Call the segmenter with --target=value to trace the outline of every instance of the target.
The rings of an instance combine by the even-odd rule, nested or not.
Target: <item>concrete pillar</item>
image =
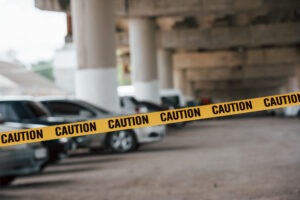
[[[163,49],[159,49],[157,52],[157,62],[158,68],[159,84],[160,88],[164,89],[167,88],[173,88],[173,66],[172,51]]]
[[[182,92],[183,94],[187,100],[192,99],[194,97],[193,90],[191,82],[189,82],[186,76],[186,70],[175,70],[173,71],[174,83],[174,87]]]
[[[117,91],[118,82],[117,81],[116,54],[115,40],[114,9],[113,1],[101,0],[76,0],[72,2],[72,14],[74,22],[74,35],[77,51],[78,68],[75,79],[75,92],[77,97],[85,100],[112,111],[117,111],[119,107]]]
[[[299,91],[298,80],[297,76],[290,76],[287,80],[285,84],[280,87],[279,88],[279,92],[280,94],[292,92],[296,92]]]
[[[296,75],[292,76],[288,78],[286,89],[287,87],[287,92],[297,92],[299,90],[298,83],[298,79]]]
[[[155,28],[155,24],[153,19],[145,18],[129,18],[129,29],[130,49],[131,55],[132,77],[132,81],[135,91],[136,98],[140,100],[150,101],[151,102],[160,104],[159,91],[159,87],[157,67],[156,46]]]

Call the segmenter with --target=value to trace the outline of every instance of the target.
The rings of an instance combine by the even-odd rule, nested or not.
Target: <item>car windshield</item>
[[[29,102],[25,102],[26,107],[27,107],[35,118],[48,117],[49,115],[48,111],[40,104],[36,102],[27,101]]]

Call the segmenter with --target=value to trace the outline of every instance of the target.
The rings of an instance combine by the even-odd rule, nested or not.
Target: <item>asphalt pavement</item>
[[[105,153],[91,154],[86,150],[75,151],[71,157],[55,165],[48,167],[43,173],[17,179],[10,187],[0,188],[0,200],[114,200],[195,200],[300,200],[300,119],[267,118],[242,118],[199,121],[191,123],[185,128],[181,130],[170,130],[164,141],[159,143],[143,146],[136,152],[125,154],[109,154]]]

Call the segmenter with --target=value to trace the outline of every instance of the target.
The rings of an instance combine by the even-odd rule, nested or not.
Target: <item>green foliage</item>
[[[50,61],[40,61],[32,65],[32,70],[37,73],[52,81],[54,80],[52,62]]]

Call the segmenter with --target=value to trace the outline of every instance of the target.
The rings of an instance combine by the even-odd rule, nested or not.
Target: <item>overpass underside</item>
[[[101,45],[111,46],[111,55],[115,47],[122,49],[121,59],[131,66],[131,79],[137,93],[138,98],[159,103],[158,94],[158,88],[178,88],[188,97],[209,97],[216,100],[228,100],[295,91],[299,90],[300,74],[300,0],[204,0],[200,1],[186,0],[115,0],[114,8],[110,8],[105,0],[84,0],[70,1],[75,5],[69,6],[69,1],[47,0],[36,0],[36,7],[46,10],[62,11],[72,15],[75,35],[75,42],[79,43],[77,56],[79,60],[78,71],[88,68],[104,68],[108,65],[113,68],[116,64],[112,61],[116,58],[106,54],[101,58],[105,48],[99,50]],[[115,19],[114,37],[93,36],[93,31],[100,34],[103,29],[109,27],[102,19]],[[105,80],[115,87],[115,80]],[[86,85],[82,81],[77,84],[83,86],[82,91]],[[93,56],[86,55],[89,50],[93,52]],[[110,15],[107,8],[116,15]],[[97,14],[97,11],[103,11],[103,15]],[[112,62],[106,62],[109,56]],[[101,82],[93,82],[92,84],[101,84]],[[110,34],[104,30],[103,34]],[[71,10],[76,7],[77,11]],[[103,88],[102,94],[106,92]],[[78,28],[82,24],[86,25]],[[101,42],[96,40],[106,40]]]

